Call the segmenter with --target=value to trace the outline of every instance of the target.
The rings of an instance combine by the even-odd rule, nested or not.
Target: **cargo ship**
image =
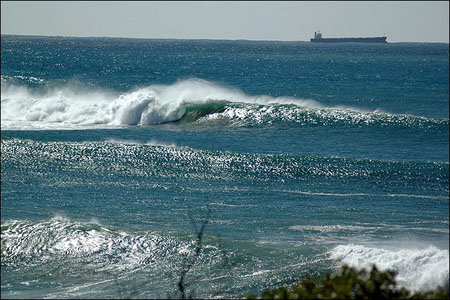
[[[319,31],[314,33],[314,38],[311,38],[311,42],[328,43],[339,43],[346,42],[367,43],[387,43],[386,39],[388,38],[386,36],[380,37],[365,37],[343,38],[323,38],[321,33]]]

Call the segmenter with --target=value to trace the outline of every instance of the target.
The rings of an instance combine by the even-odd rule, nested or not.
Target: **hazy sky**
[[[317,29],[321,31],[324,37],[387,36],[389,42],[449,42],[449,1],[397,2],[363,2],[282,1],[266,2],[252,1],[244,2],[180,1],[123,2],[91,1],[80,2],[50,1],[1,1],[1,34],[41,35],[125,37],[149,38],[278,40],[301,41],[309,40]]]

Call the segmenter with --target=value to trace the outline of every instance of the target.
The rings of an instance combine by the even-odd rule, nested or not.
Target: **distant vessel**
[[[314,38],[311,38],[311,42],[328,43],[338,43],[347,42],[368,43],[387,43],[386,39],[388,38],[386,36],[380,37],[366,37],[344,38],[323,38],[321,33],[319,31],[314,33]]]

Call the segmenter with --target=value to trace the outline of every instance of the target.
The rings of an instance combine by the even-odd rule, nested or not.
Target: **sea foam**
[[[331,250],[330,257],[352,267],[359,269],[368,269],[374,264],[379,269],[383,271],[388,270],[393,270],[397,272],[397,281],[399,285],[413,291],[425,291],[433,289],[439,286],[444,286],[449,281],[449,251],[430,246],[423,248],[395,249],[391,249],[352,244],[338,246]]]

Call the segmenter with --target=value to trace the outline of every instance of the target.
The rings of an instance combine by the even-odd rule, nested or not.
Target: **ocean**
[[[334,271],[344,264],[361,269],[375,265],[381,270],[396,270],[398,284],[413,291],[426,291],[449,282],[449,45],[440,43],[324,44],[306,42],[49,37],[1,35],[1,298],[181,298],[178,284],[181,277],[187,298],[238,298],[297,282],[306,274],[318,275]]]

